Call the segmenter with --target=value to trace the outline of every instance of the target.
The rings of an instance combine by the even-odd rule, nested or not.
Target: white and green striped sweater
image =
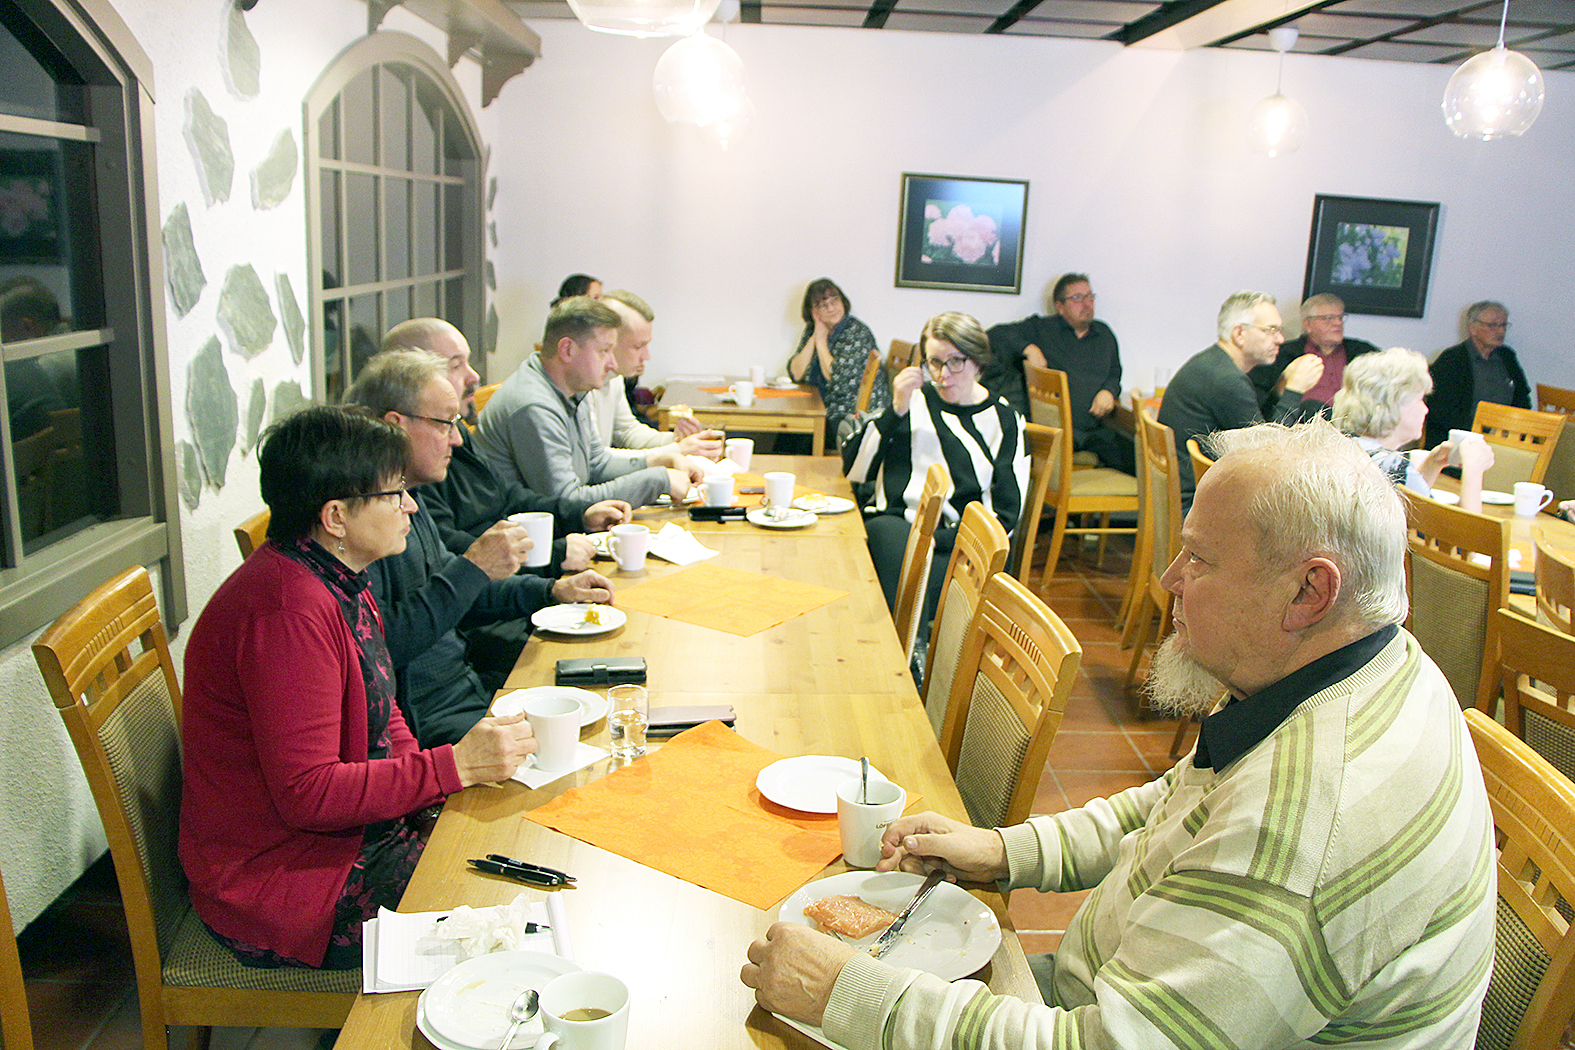
[[[1052,891],[1098,887],[1073,919],[1057,955],[1055,1003],[1047,1007],[992,995],[978,981],[947,982],[860,957],[845,967],[828,1002],[824,1030],[851,1050],[1020,1050],[1024,1048],[1267,1048],[1354,1045],[1369,1049],[1471,1047],[1492,960],[1495,894],[1490,812],[1477,761],[1448,682],[1403,630],[1372,660],[1350,677],[1306,699],[1272,735],[1220,772],[1194,767],[1190,756],[1155,782],[1072,811],[1004,830],[1013,886]]]

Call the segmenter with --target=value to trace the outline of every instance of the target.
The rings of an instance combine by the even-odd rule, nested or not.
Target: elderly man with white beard
[[[1491,818],[1483,783],[1458,704],[1442,674],[1399,625],[1406,612],[1404,511],[1391,483],[1358,447],[1321,420],[1290,428],[1268,424],[1221,433],[1211,444],[1218,463],[1202,480],[1183,530],[1183,548],[1162,578],[1176,598],[1176,630],[1154,663],[1151,696],[1178,715],[1206,712],[1196,749],[1158,780],[1067,812],[996,830],[978,829],[932,813],[898,819],[885,833],[879,870],[940,871],[957,880],[1052,892],[1091,889],[1053,956],[1031,958],[1047,1006],[993,994],[978,981],[949,982],[887,964],[801,925],[778,923],[751,946],[740,977],[766,1008],[811,1024],[849,1050],[932,1048],[1170,1047],[1279,1048],[1356,1041],[1367,1047],[1467,1047],[1473,1044],[1492,961],[1495,899]]]

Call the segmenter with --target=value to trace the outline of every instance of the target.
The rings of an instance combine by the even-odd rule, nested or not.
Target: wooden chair
[[[1537,407],[1539,411],[1571,415],[1575,415],[1575,390],[1557,387],[1546,384],[1539,383],[1535,385]]]
[[[1058,371],[1040,369],[1025,363],[1032,402],[1036,389],[1055,410],[1056,420],[1051,423],[1063,432],[1058,463],[1053,465],[1047,482],[1046,499],[1055,509],[1051,541],[1041,585],[1047,585],[1055,573],[1066,534],[1095,534],[1101,538],[1099,557],[1102,562],[1104,538],[1112,534],[1136,535],[1137,527],[1112,527],[1109,523],[1111,513],[1137,513],[1139,506],[1136,478],[1116,470],[1102,467],[1074,470],[1071,444],[1072,424],[1066,374]],[[1068,525],[1072,514],[1099,514],[1101,523],[1098,527]]]
[[[972,823],[981,827],[1006,826],[1023,821],[1029,814],[1050,747],[1061,721],[1081,657],[1081,648],[1070,630],[1038,597],[1006,573],[996,573],[986,584],[960,659],[940,742]]]
[[[1196,437],[1187,439],[1186,447],[1189,458],[1193,467],[1195,483],[1201,481],[1204,475],[1214,462],[1204,453],[1199,445]]]
[[[1542,384],[1536,384],[1538,411],[1562,414],[1565,420],[1558,443],[1550,457],[1542,483],[1553,491],[1557,500],[1575,499],[1575,391]]]
[[[1024,427],[1024,440],[1030,459],[1029,488],[1018,525],[1013,535],[1007,570],[1026,585],[1032,586],[1030,575],[1051,467],[1058,462],[1060,441],[1062,433],[1059,428],[1026,423]]]
[[[1505,705],[1503,724],[1569,779],[1575,780],[1575,637],[1550,628],[1507,608],[1498,610],[1500,650],[1498,667]]]
[[[271,511],[266,508],[248,518],[233,530],[235,539],[243,560],[266,541],[268,525],[271,519]]]
[[[1509,492],[1515,482],[1532,481],[1542,483],[1565,424],[1565,417],[1559,414],[1538,412],[1485,402],[1478,402],[1472,430],[1481,434],[1493,445],[1495,463],[1483,474],[1483,488]]]
[[[1467,711],[1465,716],[1479,760],[1492,811],[1497,858],[1497,915],[1494,968],[1485,997],[1475,1045],[1479,1048],[1511,1048],[1515,1050],[1553,1050],[1560,1045],[1575,1005],[1575,934],[1569,917],[1575,913],[1575,787],[1531,748],[1480,711]]]
[[[951,487],[949,474],[943,463],[936,463],[929,468],[921,494],[915,519],[910,529],[893,608],[894,624],[906,658],[911,661],[926,595],[926,590],[934,552],[934,534],[940,519],[943,505]]]
[[[1490,714],[1495,710],[1498,619],[1493,614],[1504,605],[1508,594],[1510,521],[1471,513],[1400,488],[1408,510],[1407,578],[1410,600],[1409,628],[1423,649],[1442,670],[1463,708],[1477,706]]]
[[[1042,426],[1064,427],[1061,408],[1068,400],[1049,369],[1042,369],[1024,362],[1025,381],[1030,407],[1030,421]],[[1099,458],[1095,452],[1074,450],[1072,454],[1074,469],[1080,469],[1099,466]]]
[[[928,646],[922,692],[926,711],[938,739],[943,728],[957,665],[985,583],[996,573],[1004,570],[1008,557],[1009,539],[999,520],[978,501],[965,506],[940,594]]]
[[[1538,539],[1535,550],[1536,563],[1535,568],[1536,602],[1538,619],[1564,633],[1575,635],[1575,562],[1563,553],[1546,546]]]
[[[877,350],[871,349],[868,354],[856,401],[856,412],[863,413],[868,411],[873,393],[874,385],[881,367],[881,358]]]
[[[1173,596],[1161,583],[1161,578],[1180,548],[1182,515],[1178,465],[1173,429],[1155,421],[1146,408],[1140,407],[1137,417],[1141,454],[1140,468],[1144,473],[1147,498],[1140,514],[1141,527],[1148,537],[1147,571],[1127,628],[1133,633],[1133,649],[1124,686],[1130,690],[1150,637],[1159,642],[1170,632]],[[1159,630],[1151,636],[1150,631],[1157,616]]]
[[[475,412],[479,414],[502,383],[493,383],[479,387],[473,396]]]
[[[176,850],[181,789],[180,739],[181,695],[148,573],[136,566],[97,588],[45,631],[32,648],[44,680],[71,737],[96,802],[113,857],[133,952],[145,1048],[167,1050],[167,1026],[341,1027],[361,982],[360,970],[258,969],[244,966],[207,931],[191,907]]]
[[[890,342],[885,364],[889,381],[905,368],[918,363],[916,359],[916,344],[908,341],[894,339]]]
[[[32,1029],[25,986],[3,878],[0,878],[0,1050],[33,1050]]]

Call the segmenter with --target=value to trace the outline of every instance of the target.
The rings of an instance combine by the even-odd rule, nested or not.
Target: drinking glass
[[[625,684],[613,686],[608,690],[609,709],[608,722],[613,756],[622,759],[634,759],[646,754],[646,735],[648,724],[648,697],[646,687],[639,685]]]

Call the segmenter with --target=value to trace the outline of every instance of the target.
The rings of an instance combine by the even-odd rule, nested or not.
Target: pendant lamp
[[[737,98],[745,94],[743,63],[735,51],[723,42],[698,31],[693,35],[678,41],[666,50],[657,62],[653,74],[653,89],[657,105],[665,119],[672,123],[687,122],[707,127],[739,110]]]
[[[569,5],[578,19],[590,29],[607,33],[639,37],[686,36],[699,30],[712,16],[720,0],[568,0]]]
[[[1248,143],[1254,150],[1271,158],[1294,152],[1299,148],[1305,136],[1307,124],[1306,111],[1299,102],[1281,93],[1284,54],[1294,46],[1299,34],[1295,27],[1283,26],[1268,31],[1271,44],[1279,54],[1279,69],[1275,94],[1260,100],[1249,113]]]
[[[1442,104],[1445,122],[1458,137],[1486,141],[1523,134],[1540,114],[1545,96],[1544,78],[1536,64],[1520,53],[1505,48],[1504,41],[1508,4],[1505,0],[1497,45],[1492,50],[1473,56],[1458,68],[1448,81]]]

